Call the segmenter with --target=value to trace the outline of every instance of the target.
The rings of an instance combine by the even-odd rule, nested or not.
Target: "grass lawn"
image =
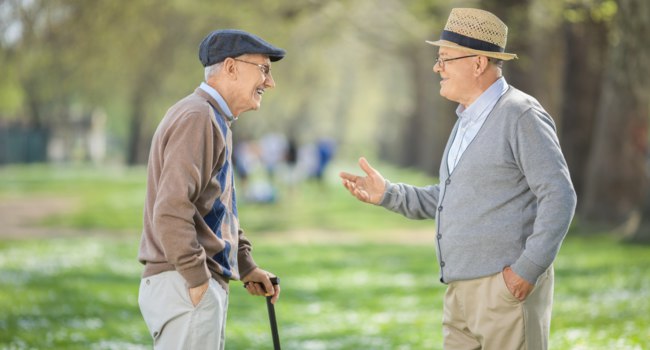
[[[312,184],[303,186],[292,193],[283,192],[279,203],[267,205],[240,203],[240,218],[255,246],[256,261],[263,267],[278,274],[282,280],[283,293],[276,307],[283,349],[441,349],[441,302],[445,287],[438,282],[432,235],[426,234],[434,223],[410,221],[381,209],[356,202],[334,184],[328,183],[323,187]],[[61,237],[42,236],[0,239],[0,349],[150,349],[150,341],[137,306],[137,292],[141,268],[135,259],[137,253],[144,187],[144,169],[119,170],[31,166],[0,168],[0,202],[26,198],[59,197],[74,202],[67,212],[50,215],[37,223],[57,231],[69,229],[75,234]],[[556,281],[554,314],[551,333],[551,349],[650,349],[650,247],[625,245],[606,235],[584,236],[573,230],[565,242],[555,265]],[[250,297],[236,281],[231,286],[230,305],[226,349],[272,349],[264,298]],[[385,172],[392,179],[423,185],[432,180],[414,173],[389,169]],[[22,215],[17,212],[3,215]]]

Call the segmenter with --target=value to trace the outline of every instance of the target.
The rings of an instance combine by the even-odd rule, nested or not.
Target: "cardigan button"
[[[445,266],[445,262],[443,261],[441,261],[440,266],[443,267]]]
[[[443,206],[439,206],[438,209],[439,213],[440,212],[443,210]]]
[[[445,181],[446,186],[447,185],[450,185],[451,181],[449,178]]]

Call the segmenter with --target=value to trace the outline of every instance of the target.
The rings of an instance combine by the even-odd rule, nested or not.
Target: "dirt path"
[[[74,211],[78,204],[75,199],[49,196],[0,198],[0,239],[7,238],[11,239],[48,238],[55,237],[106,234],[115,235],[119,232],[104,230],[87,230],[64,228],[43,227],[39,225],[42,220],[53,215],[69,213]],[[253,240],[268,240],[272,242],[291,242],[297,244],[327,244],[331,243],[352,244],[364,242],[385,243],[411,245],[434,244],[433,224],[431,229],[421,230],[392,230],[388,232],[352,232],[312,229],[283,231],[279,232],[252,232],[247,235]]]
[[[370,232],[360,232],[356,231],[352,233],[344,231],[336,231],[312,229],[275,232],[256,232],[249,234],[250,239],[256,241],[261,239],[276,242],[291,242],[295,244],[320,244],[339,243],[344,244],[369,243],[387,243],[405,245],[434,245],[434,228],[432,224],[432,229],[406,230],[400,229],[376,233]]]
[[[41,227],[38,225],[41,220],[52,215],[61,214],[72,211],[77,204],[75,200],[67,198],[42,196],[34,197],[23,197],[0,198],[0,238],[29,238],[40,237],[67,236],[79,234],[79,230]]]

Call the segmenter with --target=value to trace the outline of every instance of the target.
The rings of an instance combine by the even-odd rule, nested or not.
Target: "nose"
[[[276,86],[275,82],[270,72],[269,73],[265,78],[264,84],[266,87],[273,88]]]
[[[435,62],[432,69],[434,73],[440,73],[442,70],[442,68],[441,68],[439,63],[436,60],[436,64]]]

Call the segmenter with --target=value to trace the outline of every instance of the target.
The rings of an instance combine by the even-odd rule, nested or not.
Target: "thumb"
[[[270,280],[270,277],[267,275],[262,282],[266,293],[265,295],[267,296],[275,294],[274,286],[273,285]]]
[[[370,176],[374,176],[379,174],[369,163],[364,156],[359,159],[359,165],[364,172],[368,175]]]

